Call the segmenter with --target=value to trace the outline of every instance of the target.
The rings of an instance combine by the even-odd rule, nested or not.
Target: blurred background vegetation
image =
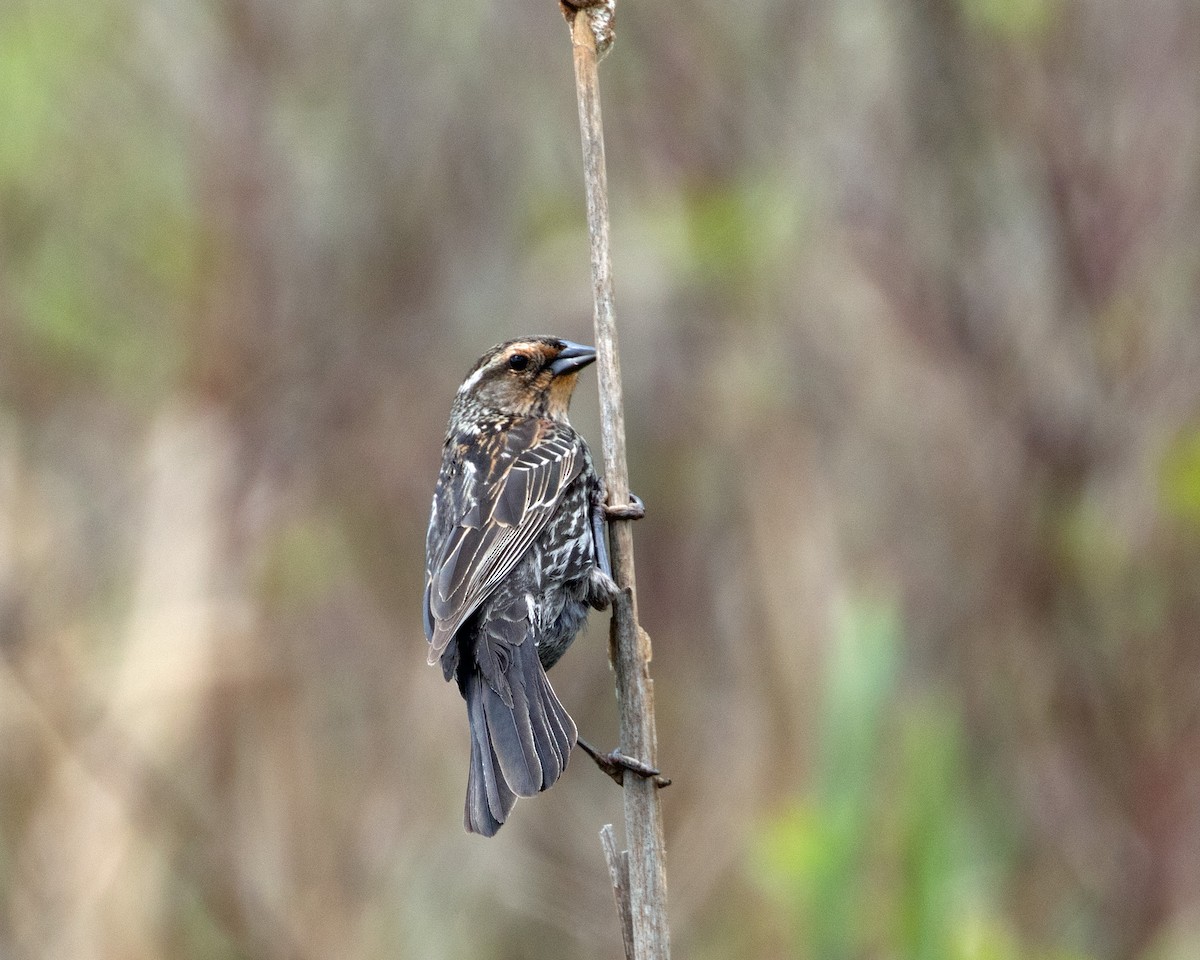
[[[706,0],[674,4],[625,2],[603,78],[633,485],[651,509],[636,531],[643,620],[654,640],[670,885],[675,954],[694,960],[1180,960],[1200,956],[1200,14],[1194,0]],[[619,791],[581,761],[488,843],[461,829],[468,745],[462,701],[426,664],[419,605],[427,508],[452,391],[484,347],[522,332],[590,339],[590,288],[569,39],[554,0],[4,0],[0,18],[0,955],[6,959],[617,958],[621,946],[596,830],[621,817]],[[591,740],[616,742],[603,617],[555,671],[555,685]],[[584,379],[575,424],[598,438],[594,382]]]

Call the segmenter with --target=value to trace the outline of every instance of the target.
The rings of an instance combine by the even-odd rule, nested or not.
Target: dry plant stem
[[[600,837],[609,871],[622,931],[622,936],[626,960],[635,960],[635,952],[629,900],[628,877],[628,852],[619,850],[612,825],[607,823],[600,831]]]
[[[599,97],[596,40],[588,10],[579,15],[564,7],[570,22],[583,151],[595,310],[594,317],[606,486],[609,504],[628,504],[630,495],[626,455],[623,404],[613,303],[605,161]],[[613,603],[610,648],[620,714],[620,752],[656,767],[656,737],[652,681],[649,677],[650,641],[637,620],[632,530],[630,519],[610,520],[610,557],[615,581],[622,591]],[[623,781],[628,870],[629,903],[635,960],[666,960],[670,957],[663,833],[657,785],[652,779],[628,775]],[[607,0],[606,8],[610,13],[615,0]]]

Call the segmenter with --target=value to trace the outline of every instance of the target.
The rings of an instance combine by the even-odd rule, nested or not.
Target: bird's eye
[[[523,371],[528,367],[529,359],[527,355],[520,353],[516,353],[509,357],[508,362],[508,366],[514,371]]]

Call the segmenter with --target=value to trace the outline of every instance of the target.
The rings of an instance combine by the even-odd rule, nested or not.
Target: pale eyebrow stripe
[[[458,393],[464,393],[469,392],[479,381],[488,368],[486,365],[482,366],[468,377],[459,388]]]

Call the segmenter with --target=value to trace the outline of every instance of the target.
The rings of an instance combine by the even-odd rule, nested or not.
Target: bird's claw
[[[576,742],[594,761],[601,770],[619,785],[623,786],[625,773],[629,772],[646,779],[652,779],[657,787],[661,788],[671,785],[671,779],[661,775],[659,770],[639,760],[627,756],[616,750],[603,754],[580,737]]]
[[[610,520],[618,519],[623,520],[636,520],[644,518],[646,514],[645,504],[640,497],[631,492],[629,504],[623,505],[612,505],[607,503],[603,505],[606,518]]]
[[[628,520],[642,519],[646,513],[644,501],[637,495],[632,492],[629,493],[629,503],[624,505],[608,504],[608,487],[604,478],[600,478],[598,485],[593,495],[595,504],[600,508],[606,519],[611,520],[617,519]]]

